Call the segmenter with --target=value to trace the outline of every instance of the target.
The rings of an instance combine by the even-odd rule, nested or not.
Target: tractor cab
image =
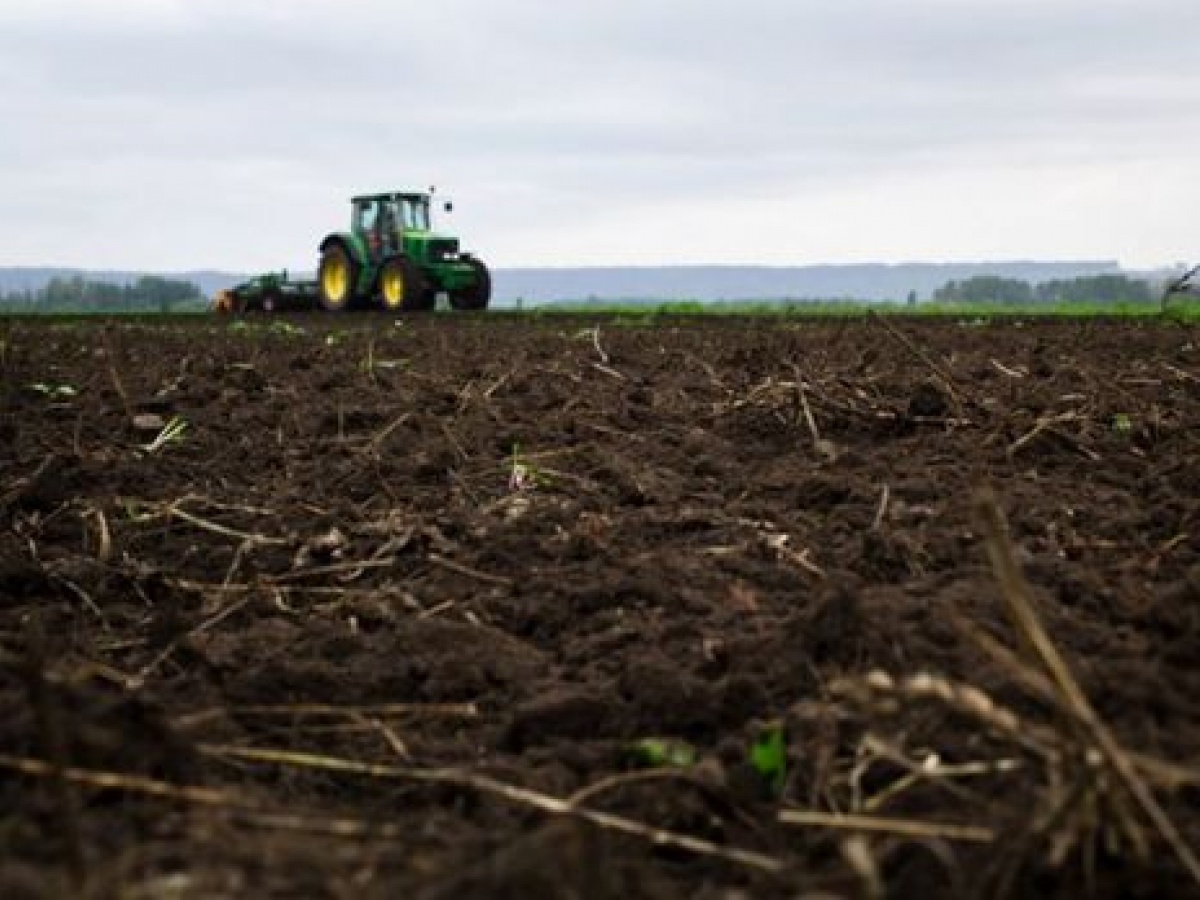
[[[365,242],[373,259],[403,251],[405,232],[427,232],[431,229],[429,196],[424,194],[385,194],[355,197],[352,202],[353,210],[352,228]]]

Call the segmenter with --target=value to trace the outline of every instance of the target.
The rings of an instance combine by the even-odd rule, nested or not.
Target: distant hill
[[[506,268],[493,271],[495,304],[512,305],[519,299],[530,306],[560,301],[612,300],[657,302],[675,300],[707,301],[726,300],[824,300],[847,299],[875,301],[904,300],[912,290],[924,300],[945,283],[981,275],[993,275],[1036,283],[1050,280],[1123,273],[1116,261],[1034,262],[1019,261],[988,263],[929,263],[778,266],[701,266],[551,268]],[[43,287],[52,277],[82,276],[88,279],[124,283],[136,280],[143,272],[82,270],[63,268],[0,268],[0,293]],[[248,275],[204,270],[162,274],[196,283],[207,296],[245,279]]]
[[[821,265],[786,267],[754,266],[713,266],[502,269],[494,273],[496,299],[510,303],[521,297],[531,305],[562,300],[683,300],[706,301],[729,300],[904,300],[912,290],[923,299],[948,282],[980,275],[994,275],[1034,282],[1122,272],[1118,263],[1107,261],[1068,262],[934,263]]]

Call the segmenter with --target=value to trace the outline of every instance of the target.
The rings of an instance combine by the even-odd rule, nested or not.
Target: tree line
[[[81,276],[55,277],[41,288],[11,291],[0,294],[0,309],[9,312],[83,313],[92,312],[149,312],[167,313],[204,307],[206,300],[200,287],[190,281],[147,275],[125,284],[90,280]]]
[[[931,298],[935,303],[956,304],[994,304],[1020,306],[1040,304],[1089,304],[1094,305],[1151,304],[1159,301],[1150,284],[1146,281],[1122,275],[1098,275],[1055,280],[1032,284],[1023,280],[993,276],[978,276],[960,281],[951,281],[934,292]]]

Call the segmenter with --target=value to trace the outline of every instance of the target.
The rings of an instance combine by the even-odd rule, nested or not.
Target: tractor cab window
[[[398,220],[402,222],[406,229],[425,231],[430,230],[430,223],[428,203],[422,198],[404,198],[396,202],[398,207]]]
[[[374,231],[377,225],[379,209],[376,203],[372,202],[359,203],[356,207],[356,215],[355,230],[361,233],[368,233]]]

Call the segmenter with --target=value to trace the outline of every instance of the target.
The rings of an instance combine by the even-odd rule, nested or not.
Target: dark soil
[[[440,316],[408,321],[331,317],[154,323],[0,322],[0,897],[709,898],[835,896],[1193,897],[1198,889],[1180,856],[1096,750],[1092,734],[1060,709],[1008,620],[974,500],[990,484],[1008,521],[1008,538],[1043,624],[1135,771],[1190,847],[1200,839],[1200,336],[1176,325],[1121,323],[617,321]],[[797,810],[878,816],[877,832],[780,821]],[[788,762],[781,782],[750,748],[783,728]],[[654,769],[648,738],[695,752],[693,765]],[[174,416],[187,424],[180,438],[147,450]]]

